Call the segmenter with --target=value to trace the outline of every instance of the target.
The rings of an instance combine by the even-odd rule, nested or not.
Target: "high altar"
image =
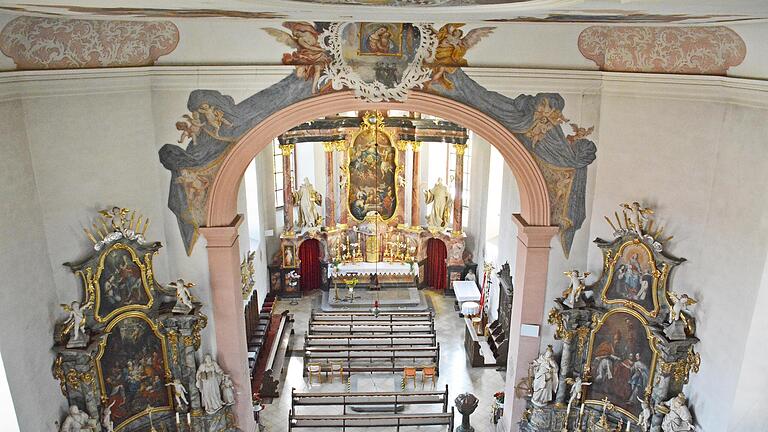
[[[283,163],[284,223],[280,252],[270,270],[271,289],[286,297],[299,295],[300,287],[290,281],[299,274],[302,284],[308,284],[310,288],[328,287],[330,278],[349,274],[374,276],[377,284],[425,286],[429,277],[427,245],[438,240],[437,248],[443,250],[440,265],[445,267],[439,276],[432,275],[431,285],[441,289],[449,288],[450,281],[462,278],[473,265],[465,249],[466,234],[462,230],[462,201],[464,153],[468,136],[466,129],[447,121],[422,119],[415,115],[404,117],[386,117],[380,112],[365,112],[359,117],[340,117],[321,119],[299,125],[279,137]],[[429,190],[420,189],[420,151],[422,143],[450,143],[456,149],[455,174],[452,191],[440,181]],[[290,174],[291,155],[297,144],[322,142],[325,154],[326,185],[324,195],[306,180],[296,188]],[[321,279],[314,286],[312,273],[317,264],[302,262],[299,257],[301,247],[317,247]],[[431,206],[426,225],[422,223],[421,194]],[[324,212],[321,216],[316,207],[323,205]],[[406,165],[412,169],[409,177],[406,172]]]

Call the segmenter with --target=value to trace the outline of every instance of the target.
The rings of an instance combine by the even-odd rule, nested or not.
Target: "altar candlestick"
[[[179,412],[176,412],[175,416],[176,418],[176,424],[179,425],[180,425],[180,416]]]
[[[191,426],[191,415],[188,411],[187,416],[187,424]]]

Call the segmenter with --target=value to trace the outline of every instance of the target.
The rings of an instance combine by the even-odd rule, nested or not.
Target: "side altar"
[[[593,285],[584,284],[590,273],[573,270],[565,273],[570,283],[549,314],[548,320],[555,328],[555,337],[563,342],[559,360],[551,345],[530,365],[528,382],[524,386],[529,405],[520,422],[520,430],[529,432],[570,431],[622,432],[626,431],[677,432],[695,430],[695,423],[683,391],[691,372],[699,372],[700,358],[693,348],[697,342],[695,321],[688,308],[697,302],[687,295],[670,289],[671,273],[686,259],[673,257],[664,250],[671,237],[663,237],[663,226],[654,226],[653,211],[635,202],[621,205],[621,211],[606,219],[613,229],[614,240],[595,239],[603,255],[602,273]]]
[[[441,289],[448,289],[450,280],[460,279],[472,264],[470,255],[465,253],[466,236],[462,231],[463,156],[468,136],[467,130],[450,122],[409,117],[387,117],[380,112],[365,112],[359,117],[338,117],[321,119],[299,125],[279,137],[283,160],[284,222],[280,250],[270,267],[271,289],[285,297],[297,296],[308,289],[332,287],[336,278],[352,275],[376,276],[377,280],[370,279],[371,286],[378,282],[384,287],[429,285]],[[420,145],[430,142],[448,143],[456,148],[455,177],[453,181],[453,195],[441,178],[430,190],[420,190]],[[323,196],[306,178],[296,190],[290,173],[291,155],[297,144],[322,142],[326,157],[325,163],[327,183]],[[422,193],[429,206],[426,224],[422,224],[420,204]],[[431,257],[439,262],[430,262],[429,247],[443,252]],[[411,167],[410,176],[406,175],[406,165]],[[411,203],[407,214],[405,202]],[[298,278],[300,284],[290,283]]]

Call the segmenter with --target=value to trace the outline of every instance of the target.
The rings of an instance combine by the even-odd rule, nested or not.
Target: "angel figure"
[[[647,432],[651,425],[651,418],[653,414],[652,408],[648,401],[637,396],[637,400],[640,402],[641,408],[641,412],[639,416],[638,423],[639,428],[643,432]]]
[[[94,305],[92,301],[87,302],[86,304],[82,305],[77,301],[73,301],[70,305],[62,304],[60,305],[69,315],[64,324],[66,326],[63,331],[63,334],[67,334],[71,332],[72,334],[70,341],[79,341],[85,334],[86,329],[85,328],[86,322],[85,315],[85,311]]]
[[[207,103],[203,103],[198,107],[197,111],[205,117],[206,124],[212,128],[211,135],[215,138],[219,139],[223,138],[219,135],[220,127],[224,125],[231,127],[234,125],[224,117],[223,111]]]
[[[98,212],[100,214],[105,218],[111,220],[111,225],[114,231],[122,231],[123,225],[125,221],[125,218],[129,211],[127,208],[122,208],[115,206],[110,209],[105,209]]]
[[[176,281],[168,283],[168,288],[174,289],[177,302],[173,309],[176,312],[187,313],[193,309],[194,307],[191,294],[188,289],[196,285],[190,282],[188,283],[180,278]]]
[[[492,33],[495,27],[482,27],[471,30],[465,35],[461,28],[466,24],[460,23],[448,23],[440,28],[437,34],[438,41],[438,45],[435,52],[435,58],[432,67],[432,78],[426,85],[427,89],[433,83],[441,84],[447,91],[453,89],[453,83],[444,75],[455,72],[457,68],[469,65],[464,57],[469,49],[473,47],[486,37]]]
[[[679,295],[670,290],[668,293],[669,298],[672,303],[669,317],[669,321],[670,324],[681,319],[683,312],[689,312],[688,306],[694,305],[698,302],[684,293]]]
[[[633,218],[630,222],[628,228],[633,229],[639,237],[643,238],[643,228],[648,220],[648,215],[652,215],[654,213],[652,209],[643,207],[637,202],[630,203],[623,203],[620,205],[625,211],[629,210],[632,214]]]
[[[166,384],[166,387],[173,387],[174,398],[176,403],[176,407],[181,407],[183,403],[183,405],[189,405],[186,397],[187,391],[179,379],[174,379],[173,382]]]
[[[102,414],[102,425],[105,432],[114,432],[114,424],[111,418],[112,414],[111,410],[117,401],[113,401],[112,403],[103,409]]]
[[[567,135],[566,138],[569,144],[573,145],[577,140],[583,139],[592,134],[594,130],[594,126],[588,128],[584,128],[580,127],[575,123],[569,123],[573,131],[573,134]]]
[[[283,27],[289,29],[291,33],[272,28],[263,29],[279,42],[295,49],[292,53],[283,53],[282,63],[288,65],[296,65],[296,73],[298,77],[312,81],[312,92],[315,93],[318,89],[318,85],[321,73],[331,61],[331,56],[319,44],[320,33],[313,24],[306,22],[284,22]]]
[[[183,120],[175,123],[176,129],[181,132],[181,134],[177,142],[181,144],[187,139],[191,139],[192,144],[196,144],[196,139],[204,124],[200,119],[200,114],[196,110],[190,114],[185,114],[182,116]]]
[[[590,386],[592,382],[585,382],[578,376],[574,379],[570,378],[566,378],[566,383],[571,385],[571,391],[568,403],[569,407],[574,403],[578,404],[582,400],[583,386]]]
[[[588,272],[581,273],[577,270],[572,270],[564,273],[570,280],[570,287],[563,292],[564,301],[562,302],[573,309],[580,300],[585,287],[584,281],[592,273]]]

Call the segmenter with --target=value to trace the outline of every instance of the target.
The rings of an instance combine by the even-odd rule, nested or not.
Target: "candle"
[[[580,418],[583,414],[585,405],[583,402],[580,408],[579,414]]]
[[[176,424],[179,425],[180,423],[180,415],[177,411],[176,413]]]
[[[630,419],[627,424],[626,431],[626,432],[630,432],[631,423],[632,423]]]
[[[187,424],[191,426],[191,415],[188,411],[187,416]]]

